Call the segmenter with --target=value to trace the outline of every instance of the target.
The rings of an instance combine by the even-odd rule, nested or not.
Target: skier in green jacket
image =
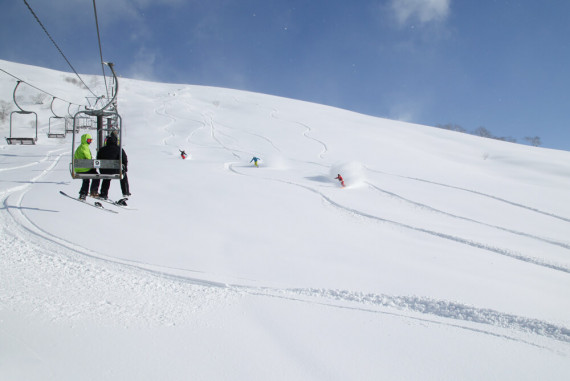
[[[75,159],[87,159],[91,160],[92,156],[89,145],[92,143],[92,138],[90,134],[85,134],[81,136],[81,143],[76,150],[74,156]],[[91,195],[97,197],[100,180],[98,179],[93,179],[90,186],[90,179],[83,179],[82,186],[79,193],[79,197],[81,200],[85,200],[90,188]],[[98,172],[93,168],[77,168],[74,170],[78,173],[92,173],[97,174]]]

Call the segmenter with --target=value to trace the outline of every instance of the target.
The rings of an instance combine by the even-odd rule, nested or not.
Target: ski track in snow
[[[224,134],[216,128],[212,113],[204,113],[203,116],[206,124],[210,129],[210,135],[213,140],[223,149],[227,151],[238,160],[241,160],[241,156],[236,152],[241,152],[242,154],[246,154],[246,152],[235,149],[230,147],[221,140],[218,135]]]
[[[274,290],[266,289],[267,293],[289,294],[344,301],[408,311],[436,316],[443,318],[489,325],[496,327],[516,330],[550,338],[565,342],[570,342],[570,329],[547,322],[499,312],[494,310],[474,307],[454,302],[426,298],[369,294],[347,291],[315,289]],[[305,185],[279,179],[263,178],[268,181],[276,181],[303,188],[317,194],[327,203],[349,214],[358,216],[420,232],[499,254],[518,260],[559,271],[570,273],[567,267],[526,256],[509,250],[462,238],[390,220],[351,208],[342,205],[316,189]],[[424,204],[413,201],[366,182],[368,186],[378,191],[400,199],[413,205],[454,218],[523,236],[565,248],[570,249],[568,244],[489,224],[445,212]],[[520,207],[521,205],[475,191],[471,191],[442,184],[436,184],[470,192]],[[235,169],[231,162],[226,167],[234,173],[246,176],[251,176]],[[538,211],[540,213],[559,218],[561,217]],[[522,206],[533,211],[538,210]],[[326,145],[323,141],[324,148],[326,153]],[[413,180],[426,181],[420,179]]]
[[[311,188],[297,184],[293,184],[300,186],[318,194],[327,202],[331,205],[353,215],[362,217],[379,222],[391,224],[403,228],[420,232],[440,238],[452,241],[480,249],[492,252],[525,262],[563,272],[570,273],[570,269],[562,265],[548,262],[538,258],[529,257],[519,253],[506,249],[492,246],[484,243],[471,240],[448,234],[410,225],[396,221],[384,218],[341,205],[322,193]]]
[[[319,154],[319,158],[322,160],[328,151],[328,147],[326,143],[309,135],[312,131],[312,128],[308,125],[304,123],[298,121],[283,119],[278,116],[280,110],[276,109],[273,109],[270,115],[272,118],[285,121],[289,123],[296,124],[304,128],[303,136],[308,139],[318,143],[318,144],[322,146],[322,150]]]
[[[380,308],[382,313],[398,309],[402,318],[417,319],[416,314],[427,315],[470,324],[459,327],[496,335],[496,328],[513,330],[570,343],[570,329],[547,322],[466,305],[455,302],[410,296],[362,293],[357,291],[301,288],[295,289],[262,288],[202,280],[199,276],[190,276],[191,270],[185,270],[186,275],[172,275],[172,269],[109,258],[46,232],[27,218],[21,203],[27,191],[55,167],[64,154],[60,154],[57,159],[37,176],[18,186],[0,192],[3,206],[0,242],[0,304],[2,308],[21,309],[29,308],[29,313],[47,315],[52,320],[78,321],[91,318],[102,324],[130,326],[175,325],[184,323],[188,318],[220,302],[231,303],[245,294],[288,298],[292,300],[363,310],[363,306]],[[264,178],[269,181],[275,181],[302,188],[318,195],[327,203],[349,214],[443,238],[556,270],[570,273],[569,269],[488,245],[386,219],[344,206],[317,190],[305,185],[279,179]],[[238,159],[240,151],[226,145],[219,137],[211,114],[203,114],[204,122],[202,128],[209,127],[212,139]],[[447,213],[368,184],[376,190],[424,208],[475,223],[480,222]],[[163,139],[164,146],[176,135],[168,129],[177,119],[166,112],[166,103],[156,113],[171,120],[163,129],[171,135]],[[567,219],[492,196],[443,184],[434,184],[464,190],[567,221]],[[569,248],[567,245],[495,226],[484,225]],[[327,150],[327,144],[307,135],[311,128],[301,123],[291,122],[306,127],[304,137],[318,142],[324,147],[319,157],[323,157]],[[20,169],[49,161],[56,149],[37,162],[2,170]],[[240,172],[230,162],[226,167],[237,175],[252,176]],[[278,149],[268,137],[258,136],[266,141]],[[479,326],[493,326],[492,332]],[[521,342],[520,338],[505,336]],[[435,324],[440,322],[428,320]],[[375,313],[379,310],[368,310]]]
[[[24,185],[3,192],[0,246],[0,306],[34,315],[48,316],[51,321],[69,321],[94,320],[103,325],[138,326],[168,326],[182,324],[191,316],[222,301],[230,302],[239,294],[219,283],[195,280],[168,274],[154,268],[146,268],[141,264],[133,264],[104,256],[50,234],[38,227],[25,215],[22,201],[28,190],[58,164],[62,154],[47,169]],[[49,154],[42,161],[50,159]]]
[[[165,102],[160,109],[155,109],[155,113],[160,116],[168,119],[169,120],[167,124],[162,127],[168,134],[168,136],[164,138],[163,139],[161,144],[166,146],[168,141],[176,136],[174,132],[170,131],[170,127],[176,122],[176,119],[167,113],[166,110],[167,103]]]
[[[479,308],[455,302],[414,296],[394,296],[382,294],[365,293],[345,290],[315,289],[302,288],[277,290],[268,288],[256,290],[262,295],[290,298],[296,300],[300,298],[309,298],[300,300],[316,303],[323,303],[323,299],[342,303],[331,306],[342,308],[356,308],[361,309],[362,305],[380,308],[385,308],[433,316],[457,321],[473,323],[523,332],[553,339],[564,342],[570,342],[570,329],[540,320],[503,313],[491,309]],[[474,326],[458,325],[453,326],[494,335],[498,334]],[[500,335],[515,340],[520,340],[509,336]],[[414,319],[414,316],[407,315],[405,317]],[[376,309],[369,312],[378,312]],[[536,345],[526,341],[527,344]]]
[[[0,289],[0,303],[4,306],[31,306],[29,313],[47,315],[53,321],[64,320],[68,321],[95,320],[102,325],[139,326],[172,326],[184,324],[190,317],[221,302],[231,303],[244,294],[285,297],[295,301],[302,297],[310,298],[309,302],[343,308],[354,308],[362,311],[364,305],[407,312],[398,316],[408,319],[415,319],[413,313],[513,330],[570,343],[570,329],[547,322],[443,300],[410,296],[396,296],[356,292],[347,290],[263,288],[206,281],[196,277],[169,275],[170,269],[108,258],[45,232],[32,223],[19,208],[11,208],[9,213],[15,223],[3,223],[1,247],[18,249],[3,251],[0,257],[0,275],[4,285]],[[494,332],[472,326],[449,324],[460,328],[475,330],[482,333],[498,335]],[[328,301],[355,303],[357,306],[331,305]],[[507,338],[536,345],[518,338],[502,334]],[[25,192],[21,192],[16,203],[20,205]],[[443,324],[430,319],[428,323]],[[117,296],[117,289],[121,289],[121,296]],[[378,310],[367,310],[374,313]]]
[[[526,237],[561,247],[570,250],[570,244],[553,240],[514,230],[495,225],[488,224],[480,221],[446,212],[432,207],[431,206],[408,199],[397,194],[380,188],[366,181],[366,184],[377,191],[398,199],[415,206],[437,213],[461,220],[477,224],[506,232],[517,235]]]
[[[328,204],[348,214],[375,221],[381,223],[387,223],[399,227],[423,233],[480,249],[495,253],[525,262],[563,272],[570,273],[570,268],[563,265],[545,261],[539,258],[530,257],[507,249],[497,247],[483,243],[420,227],[410,225],[378,216],[349,207],[342,205],[320,191],[312,187],[302,184],[285,180],[270,178],[262,178],[268,181],[274,181],[283,183],[302,188],[318,195]],[[567,248],[565,244],[558,242],[548,240],[518,232],[510,231],[509,232],[526,236],[560,246]],[[231,163],[226,167],[235,173],[245,176],[251,176],[235,169]],[[450,215],[457,218],[462,218],[462,217]],[[435,209],[424,205],[426,208]],[[507,230],[504,227],[499,230]],[[488,225],[490,228],[495,226]]]
[[[70,321],[93,320],[103,325],[135,326],[170,326],[182,324],[192,316],[222,301],[228,302],[237,296],[232,290],[161,275],[109,260],[99,260],[87,256],[86,251],[81,249],[67,249],[54,240],[34,238],[31,232],[21,227],[15,230],[12,224],[9,229],[3,226],[0,244],[4,247],[11,247],[13,250],[3,250],[0,259],[0,305],[5,308],[47,317],[51,321]]]
[[[506,249],[444,233],[407,224],[377,216],[342,205],[318,190],[312,187],[294,182],[279,179],[265,178],[265,180],[281,182],[303,188],[319,195],[326,203],[352,215],[370,219],[377,222],[388,223],[403,228],[420,232],[437,237],[491,252],[536,265],[567,273],[570,273],[570,268],[563,265],[528,256]],[[526,237],[562,247],[566,249],[570,249],[568,244],[501,227],[488,224],[478,221],[444,212],[426,205],[409,200],[394,193],[386,191],[366,181],[366,184],[376,190],[393,196],[420,207],[455,218],[482,225],[509,233]],[[443,184],[434,183],[434,184],[470,192],[478,195],[487,197],[519,207],[560,219],[566,219],[557,216],[489,195],[479,192],[464,189]],[[208,117],[208,124],[212,131],[212,138],[239,160],[241,158],[234,150],[223,143],[215,135],[215,125],[211,113]],[[225,168],[237,174],[251,176],[241,172],[234,168],[235,162],[225,163]],[[308,139],[314,140],[323,145],[324,150],[320,155],[321,159],[327,149],[326,143],[303,134]],[[273,109],[270,115],[275,118],[279,110]],[[310,131],[309,127],[300,122],[288,121],[304,126]],[[413,180],[429,182],[421,179],[409,178]],[[366,168],[373,172],[380,172]]]
[[[0,197],[4,197],[4,196],[17,191],[25,189],[31,184],[35,183],[47,173],[55,167],[60,159],[64,154],[62,153],[58,155],[56,159],[53,159],[53,154],[64,151],[62,149],[55,150],[49,151],[42,159],[26,165],[22,166],[6,168],[4,170],[6,171],[11,170],[15,170],[32,166],[37,166],[53,160],[52,164],[45,169],[38,175],[31,179],[22,180],[13,182],[19,182],[23,184],[15,187],[10,188],[0,191]]]
[[[459,187],[452,185],[440,183],[424,179],[393,174],[367,168],[369,170],[376,173],[417,181],[462,191],[474,194],[491,199],[514,206],[531,211],[536,213],[541,214],[570,223],[570,218],[565,217],[557,215],[556,214],[544,211],[525,205],[515,202],[504,199],[499,197],[474,190]]]

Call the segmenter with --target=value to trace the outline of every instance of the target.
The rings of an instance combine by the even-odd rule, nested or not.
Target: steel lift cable
[[[23,83],[37,90],[50,96],[54,98],[57,98],[68,103],[78,106],[84,106],[79,104],[68,101],[60,97],[56,97],[56,96],[22,79],[12,74],[1,68],[0,67],[0,71],[1,71],[17,80],[18,81]]]
[[[105,87],[107,94],[107,98],[109,98],[109,91],[108,91],[106,78],[105,71],[105,64],[103,59],[102,48],[98,19],[96,4],[95,0],[93,0],[93,4],[97,34],[99,49],[99,51],[101,62],[102,71],[105,85]]]
[[[23,0],[23,1],[26,5],[38,23],[44,31],[45,33],[59,52],[70,67],[86,88],[95,96],[97,96],[87,85],[80,76],[65,55],[51,36],[36,14],[28,3],[27,0]]]

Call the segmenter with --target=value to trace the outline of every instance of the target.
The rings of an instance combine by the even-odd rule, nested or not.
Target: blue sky
[[[570,1],[564,0],[375,0],[96,0],[105,60],[112,61],[121,76],[158,81],[228,87],[316,102],[372,115],[429,125],[456,123],[470,132],[483,125],[495,136],[513,137],[523,144],[526,136],[540,136],[543,147],[570,150]],[[79,73],[101,73],[92,0],[27,0],[56,42]],[[2,11],[0,15],[0,59],[70,71],[69,67],[51,43],[21,0],[0,0]]]

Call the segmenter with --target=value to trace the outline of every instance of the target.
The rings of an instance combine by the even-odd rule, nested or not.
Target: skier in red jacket
[[[345,187],[345,183],[341,175],[339,173],[338,175],[335,179],[339,180],[339,183],[340,181],[342,187]]]

